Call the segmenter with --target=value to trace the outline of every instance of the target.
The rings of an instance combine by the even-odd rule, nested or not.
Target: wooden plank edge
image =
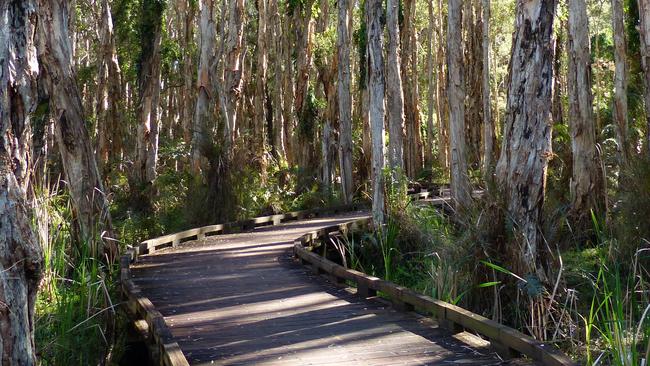
[[[318,271],[343,280],[348,280],[356,283],[358,287],[383,292],[397,305],[404,310],[410,310],[411,307],[421,309],[435,316],[441,320],[445,320],[481,334],[500,346],[505,346],[544,364],[551,366],[573,366],[578,365],[564,354],[516,330],[452,304],[437,300],[391,282],[374,277],[358,271],[348,269],[306,249],[305,244],[311,243],[316,240],[321,240],[331,232],[338,231],[343,227],[350,227],[353,221],[327,227],[314,232],[307,233],[294,240],[294,256],[304,263],[309,263]],[[369,221],[366,218],[354,221]],[[404,309],[403,304],[409,305]]]

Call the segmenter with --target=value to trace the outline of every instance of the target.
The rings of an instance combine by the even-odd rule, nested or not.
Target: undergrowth
[[[552,238],[549,277],[548,281],[541,281],[534,275],[516,272],[509,259],[517,249],[518,232],[506,219],[505,209],[497,204],[500,198],[484,196],[461,213],[410,203],[399,194],[389,189],[387,208],[390,213],[385,226],[369,234],[345,237],[350,262],[357,268],[419,291],[424,294],[455,304],[516,328],[564,351],[584,365],[645,366],[650,352],[650,226],[645,210],[650,206],[650,167],[633,165],[626,174],[629,183],[617,197],[616,205],[607,218],[592,216],[592,226],[583,234],[572,231],[566,208],[547,204],[544,232],[546,239]]]

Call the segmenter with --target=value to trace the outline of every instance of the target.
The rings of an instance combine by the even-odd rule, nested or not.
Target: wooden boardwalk
[[[262,227],[248,233],[213,236],[143,256],[132,267],[133,279],[161,313],[189,362],[195,365],[504,365],[487,347],[471,346],[429,320],[412,313],[398,312],[378,300],[361,300],[348,289],[337,287],[319,277],[315,277],[304,267],[292,260],[291,251],[294,239],[309,231],[367,216],[365,212],[291,222],[276,226]]]

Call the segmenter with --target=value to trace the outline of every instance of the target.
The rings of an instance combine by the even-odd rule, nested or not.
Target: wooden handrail
[[[140,289],[132,279],[130,265],[138,261],[139,256],[152,253],[165,248],[174,247],[185,241],[200,240],[208,236],[249,231],[262,226],[278,225],[286,222],[316,217],[328,214],[355,211],[369,206],[363,203],[354,203],[354,204],[290,212],[276,215],[270,215],[221,224],[204,226],[146,240],[135,246],[127,249],[126,253],[120,257],[121,270],[120,277],[122,292],[127,304],[128,313],[136,320],[144,320],[149,341],[152,356],[161,366],[188,366],[188,362],[177,342],[173,341],[171,331],[165,322],[164,318],[149,299],[142,294]],[[409,194],[412,200],[426,200],[435,196],[440,192],[440,187],[426,187],[420,192]],[[356,224],[352,223],[350,227],[354,228]]]
[[[435,316],[440,324],[453,330],[462,329],[468,329],[478,333],[488,338],[495,349],[507,354],[523,354],[545,365],[554,366],[572,366],[576,365],[569,357],[547,345],[532,338],[516,330],[452,304],[437,300],[391,282],[354,270],[346,268],[315,253],[311,250],[319,243],[326,243],[331,233],[346,233],[356,229],[367,228],[372,224],[370,217],[323,228],[319,230],[306,233],[294,241],[294,256],[299,259],[305,265],[310,265],[315,274],[325,274],[335,282],[349,281],[356,285],[358,295],[364,298],[375,297],[379,291],[386,295],[396,309],[403,311],[410,311],[417,309],[422,312]]]

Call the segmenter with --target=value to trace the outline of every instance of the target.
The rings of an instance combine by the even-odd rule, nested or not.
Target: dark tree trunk
[[[34,310],[37,292],[43,269],[43,256],[41,248],[31,229],[26,200],[26,190],[30,162],[28,157],[30,136],[30,120],[38,99],[36,83],[38,70],[34,40],[37,25],[36,0],[0,1],[0,30],[3,40],[0,44],[0,358],[3,366],[29,366],[36,365],[34,338]]]
[[[497,168],[497,179],[506,199],[508,212],[521,243],[521,247],[515,251],[518,257],[514,260],[513,267],[514,273],[535,274],[542,281],[548,280],[542,261],[544,250],[541,231],[542,213],[546,184],[548,161],[551,156],[551,141],[552,127],[551,112],[553,85],[553,64],[554,56],[553,37],[553,22],[557,3],[556,0],[543,0],[532,3],[519,0],[516,15],[515,34],[513,40],[513,51],[510,64],[510,77],[507,104],[507,113],[503,136],[503,146]]]
[[[117,246],[112,237],[111,219],[101,177],[98,170],[89,135],[85,125],[84,112],[81,99],[76,83],[76,79],[71,60],[71,49],[67,28],[68,0],[39,0],[39,56],[50,97],[52,115],[55,122],[55,137],[59,148],[80,234],[79,245],[90,245],[92,255],[101,259],[102,253],[101,248],[98,244],[98,238],[103,238],[104,250],[111,261],[117,253]]]

